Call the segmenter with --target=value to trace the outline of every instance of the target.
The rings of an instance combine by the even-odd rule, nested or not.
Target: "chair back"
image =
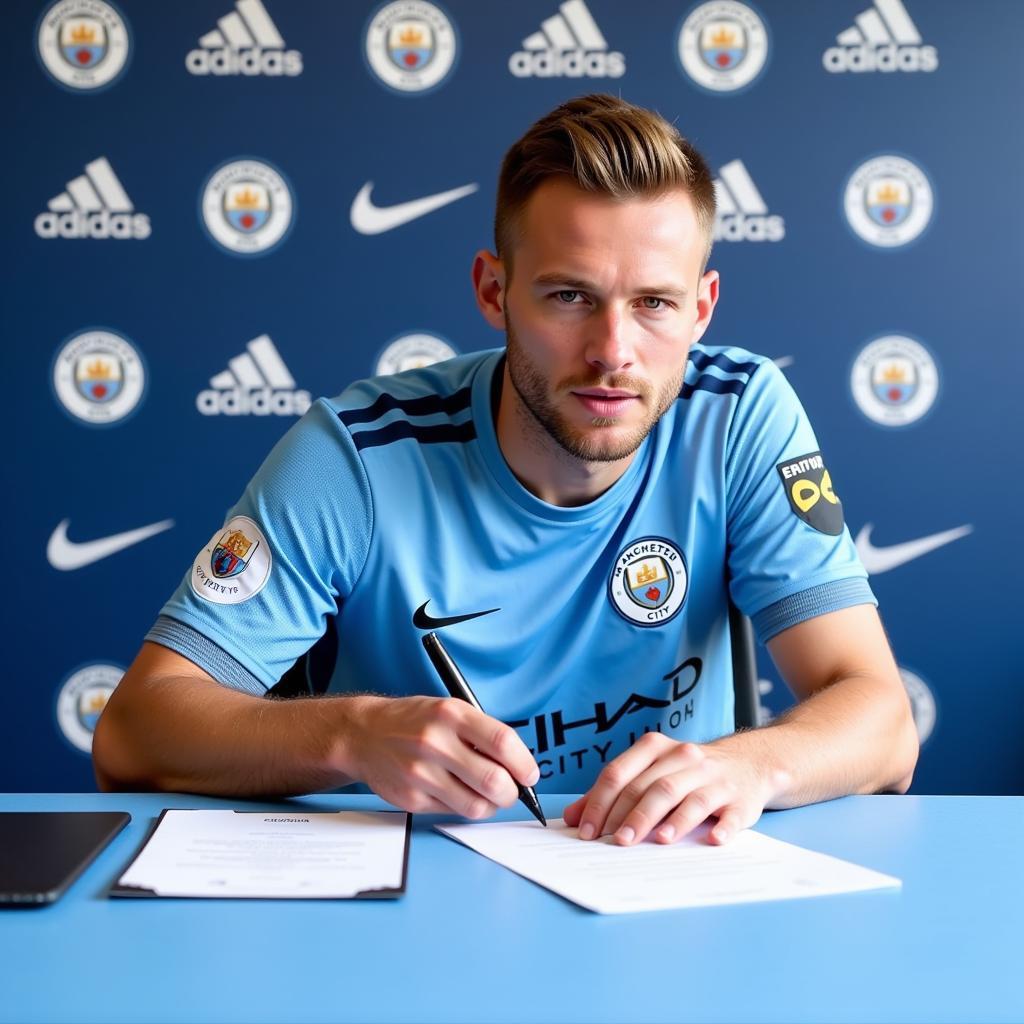
[[[759,724],[759,707],[758,676],[756,656],[756,640],[752,623],[737,607],[730,602],[729,609],[729,623],[731,639],[735,712],[735,729],[754,728]]]

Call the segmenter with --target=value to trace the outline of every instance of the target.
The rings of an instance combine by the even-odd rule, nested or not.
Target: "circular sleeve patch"
[[[271,551],[264,534],[254,521],[244,516],[236,516],[225,524],[198,555],[191,576],[191,587],[199,597],[217,604],[237,604],[252,598],[261,591],[269,579],[272,563]]]

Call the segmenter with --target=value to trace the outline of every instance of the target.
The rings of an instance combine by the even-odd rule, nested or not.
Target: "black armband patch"
[[[791,508],[798,517],[817,531],[834,536],[842,532],[844,524],[842,504],[833,491],[831,478],[819,451],[788,460],[776,466]]]

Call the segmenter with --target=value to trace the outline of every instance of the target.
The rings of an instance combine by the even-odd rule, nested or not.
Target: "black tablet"
[[[0,908],[22,908],[46,905],[55,902],[92,860],[131,821],[129,813],[119,811],[101,812],[0,812]]]

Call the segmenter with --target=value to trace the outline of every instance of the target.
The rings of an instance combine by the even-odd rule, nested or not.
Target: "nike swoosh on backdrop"
[[[361,188],[353,201],[350,212],[350,218],[353,229],[364,235],[376,235],[396,228],[475,192],[478,188],[477,183],[469,184],[443,192],[386,207],[375,206],[371,198],[373,184],[371,180]]]
[[[434,629],[483,616],[501,610],[497,608],[449,617],[437,618],[427,615],[425,609],[429,603],[429,599],[415,611],[412,620],[415,627],[426,630]]]
[[[973,525],[966,525],[903,543],[882,547],[875,547],[870,539],[874,524],[867,523],[859,532],[855,542],[858,553],[869,574],[877,574],[887,572],[935,550],[967,535],[973,531]]]
[[[49,564],[56,570],[69,571],[81,568],[128,548],[172,527],[175,521],[169,519],[128,531],[87,542],[79,543],[68,540],[67,530],[70,520],[66,518],[57,525],[49,540],[46,553]]]

